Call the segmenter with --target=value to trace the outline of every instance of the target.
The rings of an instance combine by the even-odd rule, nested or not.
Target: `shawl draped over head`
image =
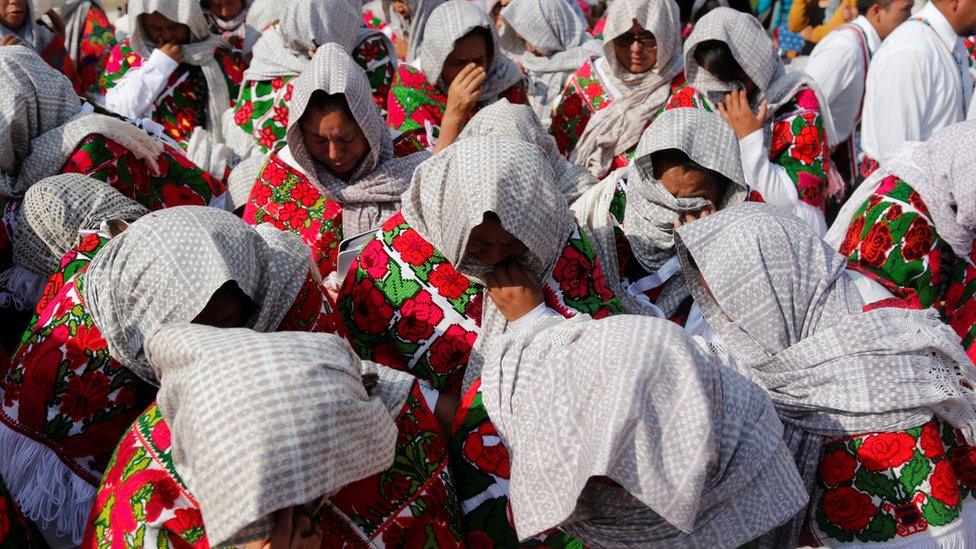
[[[399,208],[400,196],[408,188],[414,169],[430,154],[420,153],[401,158],[394,158],[392,141],[374,103],[365,73],[339,45],[330,43],[320,47],[307,70],[294,81],[293,95],[289,103],[290,118],[286,135],[290,151],[301,168],[322,192],[342,203],[342,224],[345,235],[352,236],[376,228]],[[370,149],[348,182],[340,180],[310,154],[306,148],[300,122],[313,93],[320,90],[328,94],[344,94],[355,121],[366,137]]]
[[[405,61],[412,62],[420,58],[425,36],[434,34],[428,27],[428,21],[433,11],[445,1],[443,0],[404,0],[410,12],[410,21],[405,21],[392,7],[392,0],[381,0],[382,9],[385,19],[397,34],[408,39],[408,51]]]
[[[548,328],[546,320],[531,330],[498,337],[488,343],[481,389],[487,412],[511,453],[510,504],[520,540],[557,526],[593,547],[652,546],[736,547],[783,523],[804,507],[808,499],[790,454],[782,440],[783,427],[768,397],[731,366],[728,358],[715,355],[673,323],[663,319],[624,315],[597,321],[582,316]],[[607,477],[617,485],[606,483],[592,477]]]
[[[934,415],[961,431],[969,445],[976,441],[976,395],[973,390],[976,371],[951,328],[941,322],[934,310],[920,311],[885,307],[864,313],[862,301],[845,269],[846,261],[801,221],[785,211],[761,204],[746,203],[680,227],[676,241],[686,279],[709,325],[745,368],[740,371],[769,393],[785,426],[784,436],[809,491],[812,487],[823,439],[874,432],[897,431],[922,425]],[[794,546],[804,517],[800,516],[778,538],[775,546]]]
[[[557,186],[570,204],[587,190],[597,184],[597,180],[584,169],[567,162],[559,152],[554,139],[542,126],[532,109],[525,105],[514,105],[506,99],[502,99],[482,109],[472,117],[459,135],[459,140],[474,136],[486,136],[490,135],[510,137],[534,144],[544,151],[545,157],[549,162],[557,179]]]
[[[352,482],[380,473],[393,463],[398,428],[381,397],[368,395],[362,381],[363,364],[344,339],[336,335],[288,332],[265,334],[246,329],[226,329],[179,323],[157,330],[146,343],[147,357],[161,383],[157,403],[172,432],[173,465],[200,506],[209,542],[214,546],[270,538],[275,510],[317,502]]]
[[[190,322],[204,309],[215,292],[228,281],[234,281],[257,307],[246,327],[265,332],[275,329],[292,305],[309,269],[309,250],[296,235],[279,231],[268,225],[250,226],[229,212],[202,206],[182,206],[165,209],[143,216],[105,246],[90,264],[83,289],[85,301],[96,325],[107,342],[111,356],[149,383],[158,383],[146,359],[144,344],[149,335],[163,325]]]
[[[656,273],[665,262],[675,256],[674,239],[674,224],[682,212],[697,212],[709,204],[704,198],[676,198],[653,176],[652,153],[672,149],[681,151],[694,163],[720,174],[731,181],[721,202],[714,206],[719,209],[744,201],[748,190],[742,171],[737,137],[719,115],[699,109],[674,109],[663,113],[644,133],[638,145],[634,159],[628,168],[614,172],[596,187],[590,190],[572,206],[578,218],[592,231],[608,282],[615,294],[621,297],[628,312],[639,313],[646,309],[621,286],[615,234],[611,219],[610,207],[620,179],[626,179],[626,204],[622,229],[639,264],[649,273]],[[657,305],[669,316],[690,295],[680,273],[667,280]]]
[[[787,72],[777,53],[775,46],[758,20],[752,15],[726,7],[718,7],[701,18],[684,44],[685,72],[688,83],[715,104],[723,100],[727,93],[741,87],[736,83],[725,83],[700,67],[694,57],[697,46],[706,41],[718,41],[726,44],[739,65],[760,91],[752,106],[757,109],[759,102],[766,99],[768,106],[765,134],[768,147],[772,132],[772,120],[777,110],[791,100],[803,85],[811,88],[817,95],[829,144],[834,147],[836,136],[828,110],[828,103],[823,97],[814,81],[802,71]]]
[[[220,47],[231,48],[222,37],[212,34],[201,7],[199,0],[129,0],[127,10],[133,25],[130,44],[134,52],[146,59],[158,45],[151,42],[141,23],[140,16],[157,12],[172,21],[187,25],[190,30],[190,43],[182,45],[183,62],[190,65],[201,67],[207,83],[209,123],[207,127],[221,142],[221,115],[231,106],[228,88],[221,66],[214,58],[214,51]]]
[[[529,72],[530,102],[537,115],[547,126],[551,118],[553,105],[560,97],[567,82],[590,56],[599,54],[601,42],[593,39],[587,31],[587,24],[567,0],[514,0],[500,12],[505,24],[537,50],[540,56],[523,50],[516,60]]]
[[[519,262],[542,280],[547,280],[564,244],[574,229],[575,221],[556,185],[556,177],[544,151],[535,145],[514,138],[490,135],[470,137],[456,142],[419,166],[414,173],[410,187],[403,195],[402,213],[407,223],[435,248],[462,274],[479,283],[492,268],[465,253],[471,230],[483,222],[485,213],[493,212],[506,230],[521,241],[529,249]],[[485,299],[481,333],[487,335],[503,332],[508,324],[490,299]],[[463,384],[465,388],[476,379],[480,370],[479,356],[482,337],[479,337],[468,363]]]
[[[54,274],[63,255],[80,242],[79,230],[98,230],[104,220],[117,219],[129,222],[134,221],[148,213],[147,209],[122,194],[104,182],[82,175],[73,173],[50,177],[30,187],[18,212],[18,222],[13,238],[13,258],[15,263],[43,275]]]
[[[874,193],[885,178],[893,174],[908,183],[922,198],[939,236],[948,243],[958,257],[970,258],[976,231],[976,171],[971,156],[976,147],[976,120],[953,125],[938,131],[927,142],[906,144],[894,158],[858,187],[842,209],[825,239],[837,249],[842,245],[849,225],[857,209]]]
[[[681,26],[679,18],[679,9],[674,0],[616,0],[609,6],[604,34],[603,55],[596,63],[599,70],[621,94],[606,107],[593,114],[580,137],[572,156],[573,162],[588,169],[597,177],[610,171],[613,159],[627,151],[640,139],[641,134],[656,114],[666,103],[670,95],[672,80],[683,71],[681,49]],[[653,34],[658,44],[656,64],[652,69],[644,73],[630,73],[617,59],[613,44],[614,39],[629,32],[635,20],[639,26]]]
[[[65,23],[65,45],[69,56],[76,64],[81,58],[81,42],[84,37],[84,28],[90,8],[95,4],[94,0],[64,0],[58,10]]]
[[[494,22],[484,11],[468,1],[452,2],[442,4],[432,11],[427,24],[427,38],[419,53],[421,69],[428,82],[436,86],[446,93],[447,89],[442,80],[441,75],[445,61],[454,50],[455,42],[477,28],[485,29],[491,37],[490,44],[487,44],[490,60],[479,105],[489,104],[497,100],[498,96],[523,79],[523,75],[516,65],[500,54],[498,46],[499,40]]]
[[[39,53],[44,51],[50,44],[54,37],[54,33],[46,27],[37,22],[44,14],[32,0],[26,1],[27,16],[19,29],[13,30],[0,23],[0,38],[13,37],[17,38],[22,41],[25,46],[30,48]],[[43,6],[49,9],[49,6]]]

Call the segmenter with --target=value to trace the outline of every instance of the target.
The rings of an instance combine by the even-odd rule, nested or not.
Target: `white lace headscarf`
[[[952,329],[940,321],[936,311],[883,308],[863,313],[863,302],[846,270],[846,261],[792,214],[764,204],[744,203],[679,228],[676,240],[686,280],[710,327],[716,332],[722,345],[740,360],[741,372],[769,393],[786,428],[784,434],[808,490],[812,489],[824,439],[874,432],[892,432],[920,426],[934,415],[961,431],[968,444],[976,443],[976,392],[976,371]],[[775,536],[775,546],[795,546],[803,518],[802,514]]]
[[[267,334],[245,329],[224,329],[181,323],[157,330],[145,343],[148,360],[160,381],[157,403],[171,430],[173,466],[199,504],[209,542],[214,546],[237,545],[270,537],[274,525],[273,512],[290,507],[318,503],[352,482],[380,473],[392,466],[398,432],[389,405],[380,394],[368,395],[362,376],[375,366],[361,361],[343,338],[335,335],[288,332]],[[410,375],[379,368],[393,376],[400,408],[413,381]]]
[[[145,357],[144,342],[156,329],[168,324],[190,322],[204,309],[216,291],[229,281],[234,281],[257,307],[247,326],[261,332],[274,330],[291,307],[309,271],[310,252],[297,235],[280,231],[266,224],[253,228],[227,211],[201,206],[181,206],[169,208],[143,216],[105,246],[90,263],[83,288],[85,302],[96,325],[106,340],[112,357],[150,383],[159,383]]]
[[[572,154],[573,162],[588,169],[598,178],[611,169],[613,159],[629,150],[640,138],[641,134],[670,96],[672,80],[682,72],[684,66],[681,48],[681,27],[678,7],[674,0],[617,0],[610,5],[604,32],[603,56],[595,62],[599,71],[620,94],[606,107],[592,114]],[[655,36],[657,43],[657,58],[654,67],[645,73],[631,73],[617,59],[613,44],[614,39],[629,32],[634,22]]]
[[[401,158],[394,158],[392,142],[387,128],[374,103],[365,73],[338,44],[329,43],[319,48],[308,69],[294,81],[293,95],[289,104],[290,118],[287,131],[288,149],[301,168],[321,191],[342,204],[342,226],[345,235],[352,236],[376,228],[399,208],[400,197],[409,185],[414,169],[430,155],[424,152]],[[317,91],[344,96],[356,123],[363,132],[369,145],[369,150],[347,183],[338,178],[310,154],[306,147],[300,123],[312,96]]]
[[[565,531],[591,547],[735,547],[747,543],[803,509],[808,499],[790,454],[782,440],[783,428],[767,395],[738,372],[729,358],[711,354],[707,347],[668,320],[625,315],[594,321],[584,316],[549,327],[549,319],[527,331],[498,337],[488,343],[481,388],[486,410],[511,454],[509,500],[519,539],[524,540],[554,527]]]

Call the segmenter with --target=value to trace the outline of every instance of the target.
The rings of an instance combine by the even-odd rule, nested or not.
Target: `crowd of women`
[[[0,1],[0,547],[350,547],[889,546],[976,547],[976,161],[976,121],[952,125],[886,161],[851,194],[830,159],[837,145],[828,105],[812,78],[786,67],[755,16],[712,2],[681,7],[673,0],[477,0],[131,0],[114,27],[96,0],[73,0],[53,11],[30,0]]]

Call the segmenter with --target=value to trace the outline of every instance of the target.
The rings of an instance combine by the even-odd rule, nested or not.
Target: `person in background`
[[[794,0],[790,8],[788,23],[788,27],[791,32],[797,33],[805,40],[815,45],[821,41],[824,37],[840,25],[848,23],[857,17],[858,11],[855,0]]]
[[[103,6],[96,0],[67,0],[58,10],[65,23],[65,35],[64,40],[68,55],[75,65],[79,89],[85,95],[96,95],[98,91],[99,71],[104,60],[114,48],[117,43],[115,30]]]
[[[252,47],[261,36],[261,32],[247,24],[248,4],[249,0],[201,0],[201,6],[212,33],[220,36],[236,51],[241,53],[249,60]]]
[[[78,92],[83,91],[76,76],[76,68],[66,49],[63,35],[55,32],[39,22],[40,15],[34,13],[34,3],[30,0],[3,0],[0,4],[0,46],[23,45],[36,51],[44,61],[69,78]]]
[[[915,141],[925,141],[941,128],[966,120],[973,94],[974,80],[970,67],[970,58],[962,37],[976,33],[976,0],[932,0],[887,38],[872,59],[866,83],[861,129],[863,156],[859,173],[864,179],[891,158],[904,143]]]
[[[394,43],[398,59],[408,63],[417,63],[420,58],[423,43],[427,35],[427,23],[434,9],[442,4],[445,0],[374,0],[363,5],[363,20],[369,28],[384,32]]]

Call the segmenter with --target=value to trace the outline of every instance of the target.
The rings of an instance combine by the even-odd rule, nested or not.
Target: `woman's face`
[[[410,9],[405,0],[392,0],[391,7],[393,10],[395,12],[406,21],[410,21],[411,15]]]
[[[369,143],[358,124],[347,116],[342,109],[337,108],[324,111],[312,110],[303,119],[300,125],[307,150],[316,160],[322,164],[340,180],[348,181],[370,149]]]
[[[497,29],[500,33],[504,25],[504,21],[501,17],[501,12],[503,8],[503,4],[499,1],[493,6],[490,14],[495,25]]]
[[[498,265],[508,260],[519,258],[527,252],[527,247],[517,238],[506,230],[498,220],[486,217],[482,223],[472,229],[468,239],[466,253],[483,263],[493,266]]]
[[[158,44],[187,44],[190,39],[190,30],[188,26],[170,20],[158,12],[154,12],[150,14],[143,14],[140,19],[144,30],[151,43]]]
[[[28,11],[27,0],[0,0],[0,22],[9,29],[16,31],[24,24],[28,16]]]
[[[203,310],[193,319],[191,323],[221,328],[238,328],[245,327],[254,312],[255,307],[253,302],[240,288],[235,281],[228,281],[215,292]]]
[[[445,87],[449,87],[458,74],[469,64],[473,63],[487,71],[489,62],[488,46],[482,34],[478,32],[474,32],[456,41],[454,48],[451,53],[446,59],[443,66],[441,76]]]
[[[654,35],[634,22],[630,30],[614,39],[613,42],[614,52],[618,62],[630,72],[636,74],[644,73],[652,69],[656,65],[658,48],[656,39]]]
[[[209,0],[209,6],[208,11],[220,19],[226,21],[230,21],[236,18],[244,10],[244,0]]]
[[[653,162],[654,177],[676,198],[703,198],[709,200],[716,208],[720,203],[726,190],[725,183],[708,170],[689,166],[690,162],[682,155],[671,154],[667,150],[663,153],[655,155]]]

